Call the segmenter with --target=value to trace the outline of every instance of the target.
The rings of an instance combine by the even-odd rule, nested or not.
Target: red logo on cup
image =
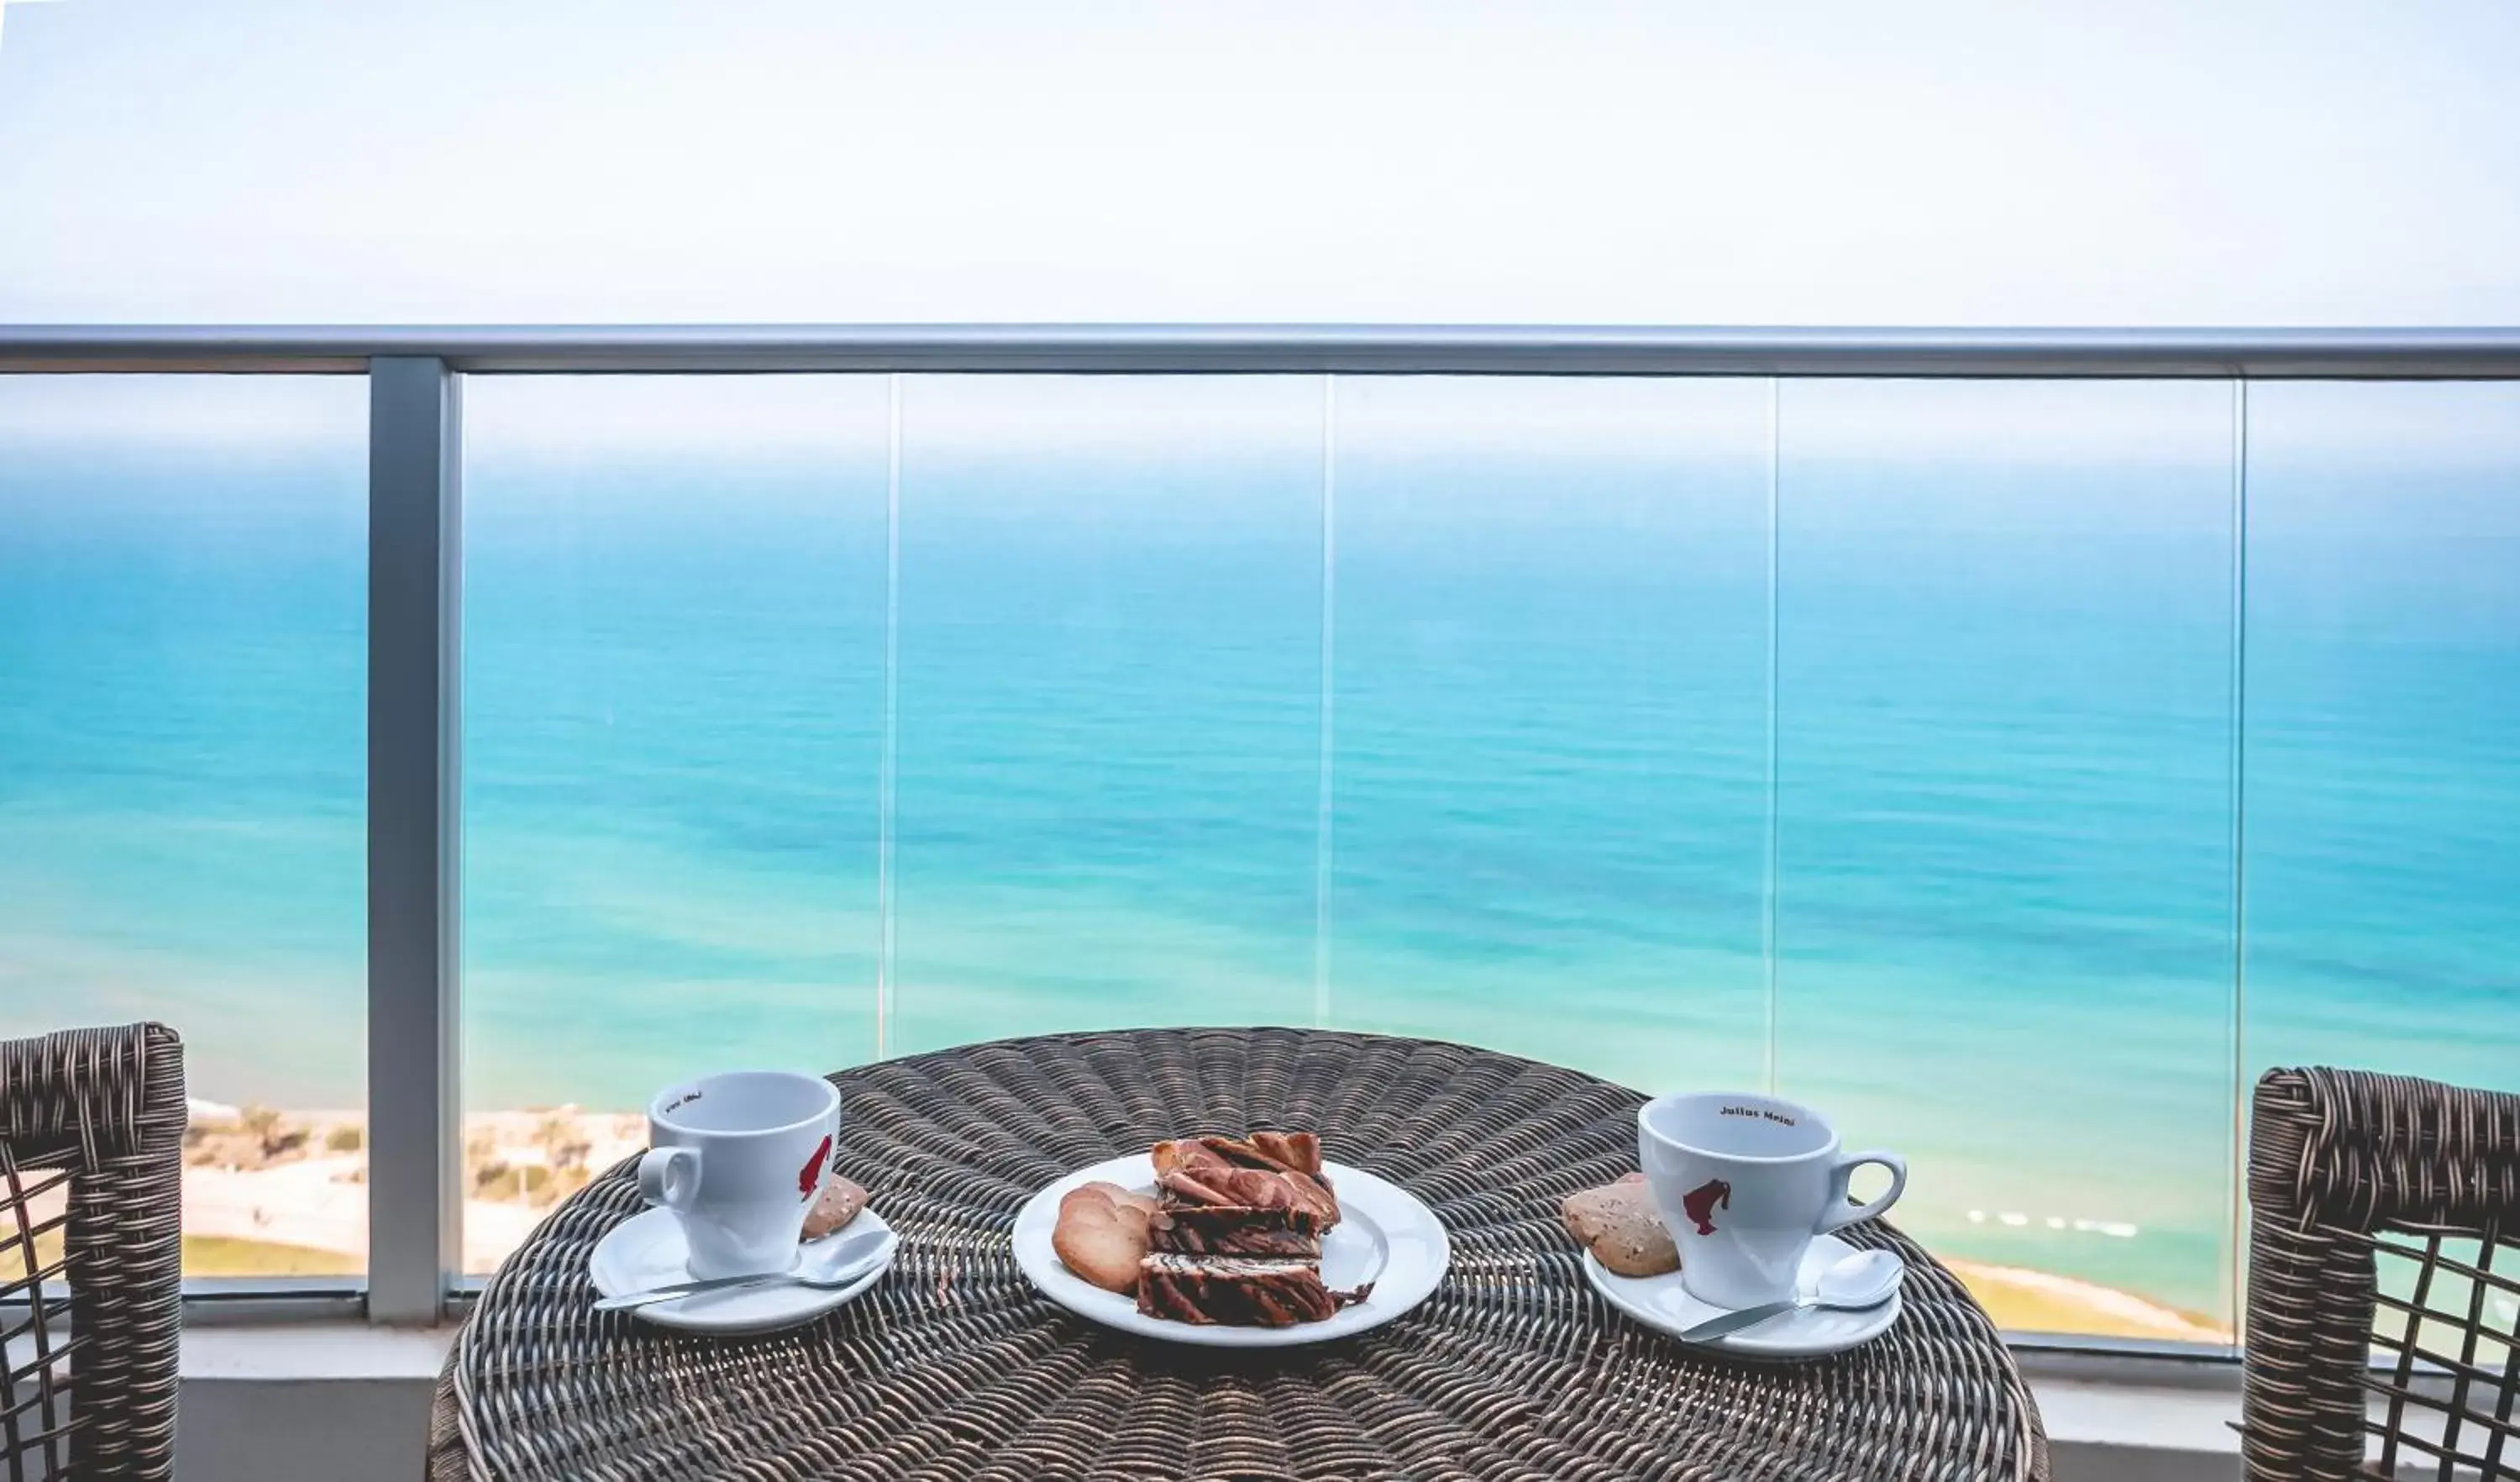
[[[800,1195],[807,1198],[813,1197],[819,1187],[825,1162],[832,1148],[832,1139],[828,1134],[818,1145],[811,1156],[800,1170],[798,1179]]]
[[[1717,1228],[1712,1221],[1712,1213],[1718,1207],[1729,1209],[1730,1185],[1723,1180],[1712,1180],[1683,1195],[1685,1215],[1696,1224],[1696,1233],[1701,1235],[1712,1235]]]

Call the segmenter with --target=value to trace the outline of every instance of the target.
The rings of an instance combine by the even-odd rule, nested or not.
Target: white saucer
[[[704,1293],[632,1309],[637,1318],[670,1328],[715,1334],[757,1333],[796,1325],[843,1305],[878,1281],[890,1268],[890,1259],[845,1288],[824,1289],[786,1285]],[[676,1218],[666,1210],[650,1208],[605,1235],[589,1257],[589,1273],[598,1291],[608,1298],[693,1280],[687,1266],[688,1247]],[[889,1230],[879,1213],[868,1207],[845,1227],[852,1234],[867,1228]],[[809,1242],[800,1247],[799,1270],[811,1270],[819,1252],[832,1248],[831,1243]]]
[[[1243,1348],[1297,1346],[1344,1338],[1386,1324],[1416,1307],[1436,1289],[1450,1265],[1449,1238],[1428,1206],[1398,1187],[1360,1169],[1327,1161],[1323,1167],[1340,1206],[1341,1220],[1324,1238],[1322,1280],[1334,1291],[1373,1282],[1371,1296],[1322,1322],[1274,1328],[1196,1325],[1141,1315],[1133,1299],[1095,1286],[1066,1270],[1051,1244],[1060,1198],[1086,1183],[1104,1181],[1144,1192],[1153,1190],[1154,1176],[1150,1155],[1141,1152],[1079,1169],[1039,1191],[1019,1211],[1012,1231],[1012,1251],[1023,1272],[1050,1299],[1076,1315],[1118,1330],[1192,1345]]]
[[[1857,1311],[1810,1309],[1783,1315],[1748,1330],[1698,1345],[1709,1352],[1753,1359],[1803,1359],[1822,1357],[1857,1347],[1886,1332],[1897,1321],[1904,1302],[1896,1293],[1879,1307]],[[1587,1250],[1582,1261],[1587,1280],[1612,1305],[1639,1323],[1677,1338],[1686,1328],[1730,1311],[1688,1295],[1678,1273],[1650,1278],[1627,1278],[1610,1273]],[[1817,1235],[1806,1253],[1797,1277],[1797,1289],[1808,1291],[1821,1272],[1856,1249],[1833,1235]]]

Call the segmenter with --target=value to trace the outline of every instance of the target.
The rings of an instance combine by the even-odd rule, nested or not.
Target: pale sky
[[[9,7],[0,51],[0,321],[1282,321],[1878,324],[2520,324],[2520,0],[1809,0],[1791,5],[1331,0],[1235,5],[715,0],[66,0]]]

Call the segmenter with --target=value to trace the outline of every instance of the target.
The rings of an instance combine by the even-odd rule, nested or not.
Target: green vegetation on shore
[[[363,1272],[364,1261],[344,1253],[282,1243],[222,1236],[187,1235],[182,1237],[183,1269],[187,1277],[355,1276]],[[35,1241],[35,1263],[39,1269],[60,1260],[64,1243],[60,1230],[40,1234]],[[16,1273],[0,1271],[0,1279]]]
[[[194,1277],[340,1276],[361,1274],[365,1262],[347,1253],[289,1244],[222,1236],[187,1235],[183,1240],[185,1273]]]

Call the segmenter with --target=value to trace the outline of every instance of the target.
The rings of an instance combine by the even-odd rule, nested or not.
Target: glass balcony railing
[[[92,1022],[158,1018],[180,1026],[190,1046],[192,1106],[183,1213],[187,1269],[265,1276],[356,1275],[366,1256],[364,908],[365,403],[358,382],[336,378],[0,377],[0,1037]]]
[[[1282,1021],[1460,1039],[1579,1067],[1647,1090],[1771,1085],[1907,1153],[1915,1172],[1898,1215],[2017,1331],[2230,1345],[2246,1240],[2237,1184],[2248,1084],[2265,1065],[2319,1059],[2520,1089],[2520,382],[2219,380],[2065,378],[2054,360],[1968,379],[1634,375],[1165,374],[1159,350],[1127,374],[471,375],[464,388],[461,673],[463,1270],[486,1272],[559,1197],[641,1144],[643,1095],[691,1065],[867,1059],[1009,1034],[1137,1024]],[[197,1094],[194,1273],[358,1271],[363,1257],[362,529],[356,381],[12,378],[0,397],[0,1032],[147,1014],[187,1034]]]

